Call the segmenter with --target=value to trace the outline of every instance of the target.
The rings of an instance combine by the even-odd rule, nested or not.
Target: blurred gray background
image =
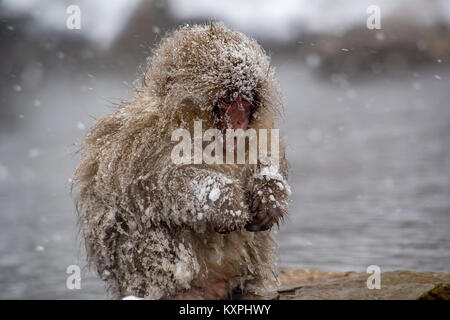
[[[450,2],[446,0],[368,0],[205,1],[75,0],[70,1],[4,0],[0,2],[0,299],[106,299],[102,283],[86,268],[83,249],[76,229],[76,216],[68,182],[78,160],[74,143],[82,139],[96,119],[114,110],[114,104],[131,95],[133,84],[152,49],[166,32],[181,24],[219,20],[256,38],[272,57],[283,90],[285,114],[280,124],[286,138],[292,170],[290,180],[293,192],[290,217],[277,233],[281,268],[310,268],[334,271],[365,271],[368,265],[376,264],[383,270],[450,271]],[[82,267],[81,290],[67,290],[66,285],[66,267],[74,264]],[[72,3],[81,7],[81,30],[66,29],[67,8]],[[368,30],[366,9],[372,3],[381,7],[381,30]]]

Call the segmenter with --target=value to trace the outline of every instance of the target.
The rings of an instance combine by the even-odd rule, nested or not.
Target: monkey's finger
[[[274,208],[271,208],[271,214],[276,220],[280,220],[278,219],[282,218],[282,212],[280,208],[278,207]]]
[[[251,212],[255,212],[259,206],[261,202],[261,198],[260,197],[256,197],[254,198],[253,199],[251,208]]]
[[[252,221],[248,223],[245,227],[246,231],[254,232],[263,231],[268,229],[266,219],[270,219],[264,211],[260,210],[259,210],[255,215],[252,220]]]
[[[270,219],[268,222],[263,224],[259,223],[250,223],[245,226],[245,228],[247,231],[254,232],[264,231],[268,230],[272,227],[273,223]]]
[[[279,221],[282,217],[282,213],[280,209],[281,208],[271,208],[264,212],[265,214],[264,218],[259,222],[260,226],[261,226],[261,230],[267,230],[271,228],[274,224],[278,225]]]
[[[274,218],[271,213],[266,213],[263,219],[261,220],[260,225],[263,230],[266,230],[271,228],[273,224],[275,219]]]
[[[266,217],[266,213],[265,211],[261,209],[257,209],[257,210],[254,216],[252,221],[253,223],[262,224],[262,223]]]
[[[261,231],[261,228],[259,224],[252,224],[254,223],[245,225],[245,229],[250,232],[256,232]]]
[[[277,208],[273,208],[269,211],[271,211],[272,221],[273,224],[277,224],[279,227],[279,223],[281,219],[282,221],[283,215],[281,210],[278,206]]]
[[[222,234],[229,234],[231,232],[235,231],[236,227],[232,227],[231,229],[227,230],[228,229],[218,228],[214,228],[215,232]]]

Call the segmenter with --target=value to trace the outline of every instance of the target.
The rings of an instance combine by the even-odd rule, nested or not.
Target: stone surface
[[[319,299],[346,300],[377,300],[382,299],[393,300],[405,300],[424,299],[428,300],[445,299],[450,299],[450,273],[426,272],[396,271],[381,273],[381,289],[367,289],[367,280],[370,275],[366,273],[346,272],[330,272],[317,270],[299,269],[287,269],[281,271],[278,276],[279,285],[276,289],[263,294],[258,298],[269,299],[292,300],[315,300]],[[255,296],[247,298],[254,299],[259,297]]]

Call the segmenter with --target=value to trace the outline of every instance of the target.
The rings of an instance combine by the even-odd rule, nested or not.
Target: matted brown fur
[[[212,283],[225,281],[230,289],[251,283],[257,285],[274,274],[276,246],[271,231],[249,232],[243,228],[252,216],[248,208],[252,197],[259,190],[264,197],[274,196],[283,213],[286,214],[289,189],[287,182],[287,168],[283,148],[280,152],[282,170],[278,176],[264,179],[261,175],[263,164],[253,165],[218,164],[214,165],[175,165],[171,159],[171,152],[176,143],[170,140],[174,129],[184,128],[193,133],[193,120],[203,120],[203,130],[217,126],[213,110],[218,98],[227,91],[234,91],[244,95],[258,95],[259,106],[250,124],[251,129],[272,128],[281,108],[278,86],[267,55],[255,41],[220,24],[181,27],[163,40],[150,59],[140,87],[131,101],[122,105],[115,113],[104,117],[97,122],[81,145],[82,158],[73,178],[80,225],[89,261],[107,283],[109,292],[115,299],[130,295],[155,299],[170,298],[192,289],[200,290]],[[221,191],[218,199],[208,196],[214,188]]]

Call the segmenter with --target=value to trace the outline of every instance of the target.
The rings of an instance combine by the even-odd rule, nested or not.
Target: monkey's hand
[[[247,231],[254,232],[269,230],[275,224],[279,225],[279,224],[287,213],[288,199],[290,192],[289,184],[281,177],[257,176],[252,189],[250,200],[250,211],[253,215],[250,221],[246,224],[245,228]]]
[[[214,170],[193,165],[186,165],[175,167],[162,177],[161,185],[163,185],[165,197],[161,200],[166,208],[171,208],[171,214],[165,218],[173,224],[187,225],[200,232],[206,227],[212,227],[216,232],[223,233],[228,233],[243,228],[249,219],[249,213],[248,209],[245,205],[245,192],[237,181],[231,179],[219,172]]]

